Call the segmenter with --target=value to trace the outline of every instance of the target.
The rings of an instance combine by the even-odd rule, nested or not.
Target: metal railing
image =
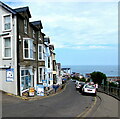
[[[120,88],[116,87],[107,86],[101,85],[100,87],[99,85],[98,91],[105,93],[114,97],[118,99],[119,101],[120,99]]]

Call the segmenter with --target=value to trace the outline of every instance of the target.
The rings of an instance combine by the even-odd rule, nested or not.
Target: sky
[[[32,17],[29,21],[34,21],[41,20],[42,22],[43,28],[42,32],[43,32],[48,36],[49,36],[51,40],[51,44],[54,44],[55,48],[56,58],[57,62],[59,62],[63,65],[117,65],[118,63],[118,4],[117,0],[83,0],[75,0],[60,0],[62,1],[49,0],[49,3],[47,0],[41,1],[43,0],[36,0],[34,3],[33,0],[18,0],[15,2],[11,0],[3,0],[2,2],[6,3],[8,5],[13,8],[22,7],[28,6],[30,10]]]

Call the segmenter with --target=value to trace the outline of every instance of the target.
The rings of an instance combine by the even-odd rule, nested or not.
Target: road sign
[[[14,81],[14,69],[12,68],[8,69],[6,69],[6,80],[7,82],[11,82]]]

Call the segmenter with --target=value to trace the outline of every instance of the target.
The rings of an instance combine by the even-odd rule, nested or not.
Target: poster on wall
[[[44,86],[42,85],[37,85],[37,95],[40,96],[44,96]]]
[[[42,80],[43,84],[44,87],[48,87],[48,85],[47,80]]]
[[[14,81],[14,69],[12,68],[10,69],[6,69],[6,80],[7,82],[11,82]]]

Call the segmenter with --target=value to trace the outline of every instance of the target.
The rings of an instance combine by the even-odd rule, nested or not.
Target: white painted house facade
[[[31,17],[31,15],[28,7],[25,7],[13,9],[1,2],[0,3],[0,53],[0,90],[17,95],[21,95],[21,97],[24,93],[28,92],[30,87],[34,87],[36,91],[38,85],[43,85],[44,87],[48,87],[48,89],[52,89],[53,83],[56,79],[56,62],[54,50],[54,45],[50,45],[50,39],[44,36],[46,35],[41,31],[43,28],[41,21],[28,22]]]
[[[10,8],[8,7],[4,4],[0,2],[0,47],[0,66],[0,90],[4,90],[4,91],[12,93],[16,95],[17,95],[17,54],[16,56],[17,48],[17,34],[16,36],[17,30],[16,28],[17,24],[17,19],[16,12],[15,12]]]
[[[46,78],[47,86],[50,90],[51,89],[53,85],[53,81],[52,68],[52,56],[51,55],[49,46],[50,42],[50,38],[49,37],[45,37],[44,39],[44,43],[45,55],[45,70]]]

